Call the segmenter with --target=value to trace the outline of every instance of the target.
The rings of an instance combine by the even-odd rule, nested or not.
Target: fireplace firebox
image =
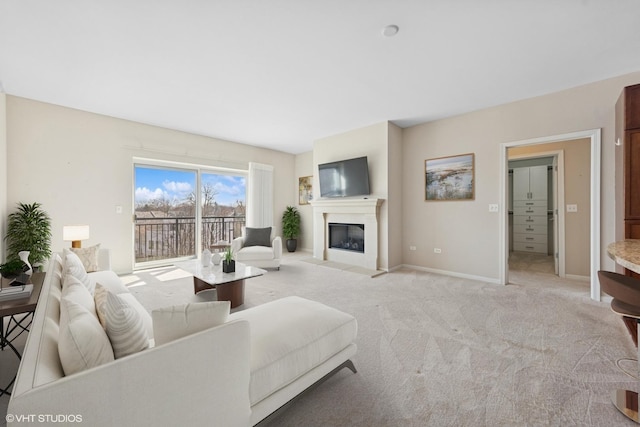
[[[329,224],[329,248],[365,253],[364,231],[365,225],[363,224],[330,223]]]

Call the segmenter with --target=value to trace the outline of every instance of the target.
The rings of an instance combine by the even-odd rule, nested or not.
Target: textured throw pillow
[[[270,238],[271,232],[271,227],[261,228],[254,228],[246,227],[245,232],[244,247],[255,246],[264,246],[271,247],[271,242]]]
[[[70,251],[74,253],[78,256],[82,263],[87,273],[98,271],[99,268],[98,263],[98,256],[100,247],[100,243],[96,245],[91,247],[85,248],[70,248]]]
[[[94,315],[93,315],[81,305],[74,302],[68,298],[61,298],[60,307],[60,324],[58,342],[58,350],[61,362],[65,375],[70,375],[114,360],[114,355],[108,338],[105,332]]]
[[[76,303],[81,305],[97,318],[94,298],[83,283],[73,276],[68,274],[63,278],[62,298],[67,298]]]
[[[99,296],[96,300],[96,310],[101,323],[103,324],[114,353],[116,359],[144,350],[149,347],[149,340],[144,319],[138,311],[133,307],[122,297],[105,290],[104,297],[104,302],[102,291],[99,291]]]
[[[193,303],[168,307],[155,310],[152,311],[152,315],[155,345],[160,345],[191,334],[225,323],[230,311],[230,301],[213,301],[211,302]]]
[[[153,339],[153,329],[151,316],[149,313],[132,294],[126,292],[116,294],[121,298],[132,308],[136,310],[143,320],[148,339]],[[106,320],[104,317],[104,312],[105,310],[103,306],[106,302],[107,298],[107,293],[113,293],[100,283],[96,283],[96,288],[94,296],[96,313],[101,324],[106,331]]]
[[[77,255],[68,249],[66,247],[64,250],[65,257],[65,261],[63,273],[63,276],[70,274],[75,277],[86,286],[92,296],[95,290],[95,284],[92,283],[81,261]]]

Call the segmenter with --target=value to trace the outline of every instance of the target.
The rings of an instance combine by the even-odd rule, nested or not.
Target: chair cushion
[[[271,247],[259,246],[252,246],[248,247],[243,247],[236,255],[236,260],[240,262],[245,262],[261,260],[270,260],[274,259],[274,252]]]
[[[258,246],[262,246],[271,247],[271,239],[270,239],[272,227],[260,228],[254,228],[246,227],[245,229],[244,242],[243,247]]]
[[[253,405],[295,380],[302,375],[321,364],[353,342],[357,334],[357,323],[353,316],[319,303],[298,297],[288,297],[231,314],[228,320],[245,319],[251,323],[251,359],[250,400]]]

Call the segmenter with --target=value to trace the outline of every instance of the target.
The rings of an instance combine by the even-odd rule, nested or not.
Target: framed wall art
[[[299,177],[299,205],[307,205],[312,199],[312,184],[313,176],[308,176],[306,177]]]
[[[474,153],[458,155],[425,160],[425,201],[474,200]]]

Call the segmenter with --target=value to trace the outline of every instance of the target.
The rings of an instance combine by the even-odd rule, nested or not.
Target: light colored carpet
[[[310,257],[307,258],[302,258],[301,261],[316,265],[318,265],[326,267],[354,273],[366,275],[373,278],[381,275],[387,273],[382,270],[374,270],[342,263],[339,263],[334,261],[320,260]]]
[[[353,360],[359,371],[356,375],[344,369],[282,413],[271,425],[278,426],[482,426],[559,425],[602,426],[632,425],[610,402],[611,391],[619,387],[638,391],[638,383],[616,368],[616,359],[635,357],[635,349],[621,321],[609,308],[608,303],[590,301],[588,283],[562,280],[554,276],[513,270],[510,277],[516,285],[503,286],[403,269],[374,278],[351,272],[303,262],[301,257],[285,257],[280,271],[271,270],[264,276],[246,280],[245,309],[292,294],[319,301],[354,315],[358,321],[358,351]],[[172,267],[141,272],[125,278],[134,294],[150,309],[172,303],[195,300],[190,276]],[[0,365],[4,368],[6,354],[1,354]]]

